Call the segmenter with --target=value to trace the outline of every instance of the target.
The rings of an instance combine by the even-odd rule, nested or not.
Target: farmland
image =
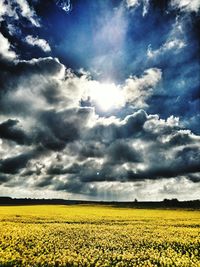
[[[67,266],[65,267],[80,266],[93,266],[106,267],[115,266],[119,267],[126,266],[138,266],[145,267],[149,266],[166,267],[174,266],[185,267],[196,267],[200,266],[200,211],[184,210],[136,209],[115,207],[99,205],[71,205],[67,206],[57,205],[37,205],[33,206],[0,206],[0,266],[22,266],[27,267],[38,266]]]

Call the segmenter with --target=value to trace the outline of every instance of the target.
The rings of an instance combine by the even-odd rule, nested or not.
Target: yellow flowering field
[[[21,266],[28,267],[35,266],[40,267],[61,266],[70,267],[74,266],[106,267],[115,266],[119,267],[126,266],[138,266],[145,267],[149,266],[166,267],[174,266],[185,267],[196,267],[200,266],[200,212],[187,210],[167,210],[145,209],[120,208],[108,206],[76,205],[66,206],[50,205],[46,206],[43,205],[39,206],[0,206],[0,266]]]

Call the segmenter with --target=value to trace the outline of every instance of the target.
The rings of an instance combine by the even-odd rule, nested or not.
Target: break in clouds
[[[95,6],[89,2],[82,6],[69,1],[60,1],[46,4],[36,1],[16,0],[12,2],[0,1],[0,114],[0,194],[17,197],[57,197],[108,200],[131,200],[137,198],[144,200],[154,200],[176,197],[180,199],[198,198],[200,191],[200,168],[199,104],[198,94],[199,90],[198,65],[197,54],[199,50],[195,33],[198,19],[199,4],[194,1],[168,1],[167,6],[160,6],[153,1],[119,1],[114,7],[106,1],[97,1]],[[91,28],[84,19],[84,25],[75,24],[73,15],[80,6],[84,16],[86,7],[106,16],[94,20],[93,36],[89,36]],[[66,20],[69,26],[70,39],[62,40],[55,21]],[[78,37],[72,37],[72,28],[80,38],[80,44],[76,43]],[[149,24],[151,34],[141,35],[146,29]],[[67,53],[63,53],[63,42],[67,43],[66,48]],[[167,17],[162,22],[162,11]],[[155,15],[161,26],[155,24]],[[120,78],[115,78],[117,69]],[[135,24],[135,30],[129,28]],[[162,33],[160,41],[158,33]],[[86,30],[83,36],[83,26]],[[89,14],[90,20],[94,16]],[[56,14],[52,14],[54,8]],[[136,23],[132,25],[134,18]]]

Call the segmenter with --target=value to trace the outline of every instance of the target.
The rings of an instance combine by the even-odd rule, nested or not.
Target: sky
[[[177,198],[181,200],[199,199],[200,191],[200,48],[198,36],[200,23],[200,4],[199,0],[79,0],[0,0],[0,196],[44,198],[55,198],[109,201],[158,200]]]

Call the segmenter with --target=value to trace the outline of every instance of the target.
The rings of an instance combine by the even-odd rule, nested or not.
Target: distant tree
[[[171,199],[171,203],[174,204],[176,204],[180,201],[176,198],[172,198],[174,199]]]
[[[170,200],[165,198],[166,199],[163,199],[164,204],[165,203],[168,203]]]
[[[164,199],[163,202],[165,205],[170,206],[177,206],[178,203],[179,205],[179,200],[176,198],[172,198],[174,199]]]

